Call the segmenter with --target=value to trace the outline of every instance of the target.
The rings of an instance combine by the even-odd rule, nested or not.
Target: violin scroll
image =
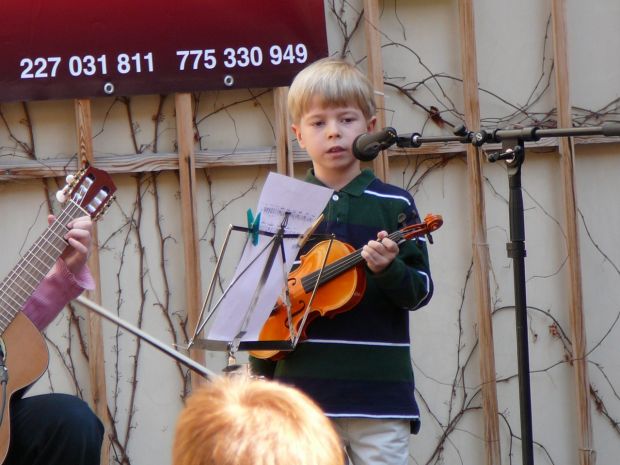
[[[408,240],[413,238],[418,237],[425,235],[430,235],[430,233],[440,228],[443,224],[443,219],[441,215],[433,214],[427,214],[425,217],[423,222],[421,223],[410,225],[400,230],[403,238]]]
[[[424,219],[424,223],[427,227],[430,233],[440,228],[443,224],[443,218],[441,215],[435,214],[427,214]]]

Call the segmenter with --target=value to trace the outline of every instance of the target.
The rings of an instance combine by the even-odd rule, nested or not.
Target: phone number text
[[[231,48],[226,48],[219,52],[215,49],[180,50],[175,52],[179,60],[178,67],[179,71],[206,69],[214,69],[220,64],[229,69],[235,68],[256,67],[262,66],[266,62],[276,66],[285,63],[305,63],[308,58],[308,50],[302,42],[298,44],[290,44],[283,47],[276,45],[271,45],[266,53],[260,46]]]
[[[66,75],[74,77],[106,76],[112,73],[123,75],[156,73],[157,67],[154,52],[138,52],[136,53],[121,53],[114,55],[105,54],[97,55],[75,55],[65,58],[56,56],[46,57],[25,57],[20,60],[20,79],[48,79]],[[257,46],[216,49],[206,49],[176,50],[176,71],[185,72],[204,70],[213,70],[219,67],[230,69],[252,67],[259,67],[266,64],[270,64],[276,66],[286,64],[304,64],[308,59],[308,51],[306,45],[302,43],[297,44],[273,45],[264,48]]]

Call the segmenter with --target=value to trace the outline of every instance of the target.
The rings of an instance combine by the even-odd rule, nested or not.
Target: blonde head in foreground
[[[178,418],[173,448],[173,465],[344,465],[344,456],[340,440],[331,423],[315,403],[304,394],[293,388],[270,381],[235,376],[218,378],[201,387],[188,398],[185,407]]]

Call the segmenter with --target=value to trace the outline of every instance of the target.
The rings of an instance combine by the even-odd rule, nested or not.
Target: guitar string
[[[56,220],[33,245],[7,277],[0,285],[0,301],[7,305],[13,313],[7,316],[3,311],[0,315],[0,323],[5,323],[4,328],[8,326],[16,314],[20,311],[22,307],[60,255],[66,246],[62,229],[66,229],[65,224],[83,214],[88,213],[71,200],[68,206],[64,209]],[[21,295],[17,292],[10,293],[10,287],[16,284],[22,291],[26,291],[26,295]],[[35,253],[43,251],[49,258],[47,262],[38,257]],[[41,271],[34,262],[33,258],[47,267],[47,271]],[[31,288],[29,293],[19,282]],[[15,303],[8,302],[5,297],[12,299]],[[56,255],[54,258],[54,252],[50,253],[51,249],[55,249]],[[31,271],[39,274],[39,276],[32,275]],[[24,277],[24,272],[31,278]]]
[[[8,317],[4,314],[2,319],[6,320],[10,323],[18,311],[20,311],[23,305],[43,278],[45,273],[38,269],[37,265],[31,262],[33,257],[37,258],[35,252],[43,249],[43,243],[51,244],[56,250],[59,256],[62,250],[57,248],[55,244],[51,243],[49,239],[50,234],[55,235],[60,245],[63,240],[58,234],[58,230],[64,227],[62,221],[64,221],[70,209],[66,209],[59,217],[46,231],[42,237],[37,240],[3,283],[4,287],[9,287],[9,290],[4,291],[4,295],[12,299],[14,303],[7,302],[3,299],[9,306],[13,313]],[[21,295],[13,289],[13,293],[9,292],[11,287],[20,282],[31,290],[26,292],[26,295]],[[55,261],[55,259],[46,265],[49,272],[49,270]],[[32,275],[38,271],[39,276]],[[41,263],[45,263],[38,259]]]
[[[34,290],[38,282],[44,277],[44,273],[38,270],[37,265],[32,263],[28,264],[28,257],[25,257],[23,261],[15,268],[15,272],[6,282],[8,289],[3,295],[13,301],[8,303],[6,297],[2,300],[9,305],[13,313],[8,316],[9,320],[20,310],[27,299]],[[52,261],[47,269],[51,268]],[[38,276],[34,275],[39,271]],[[21,270],[21,274],[16,272]]]
[[[16,266],[11,274],[3,283],[9,283],[13,277],[15,279],[20,277],[17,272],[21,269],[30,275],[31,278],[37,279],[37,277],[32,275],[29,270],[39,271],[36,265],[32,262],[32,258],[36,258],[40,262],[48,266],[53,264],[57,258],[49,254],[42,245],[48,244],[55,248],[57,254],[61,253],[65,247],[57,248],[55,243],[50,242],[50,235],[55,236],[57,244],[61,245],[64,241],[63,237],[59,234],[59,230],[66,229],[63,223],[76,217],[75,214],[69,214],[69,208],[64,210],[58,218],[32,246]],[[52,259],[48,264],[35,255],[40,251],[44,251],[46,255]],[[24,266],[29,264],[29,267]]]

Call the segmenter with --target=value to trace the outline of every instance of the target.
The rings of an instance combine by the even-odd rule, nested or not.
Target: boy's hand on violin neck
[[[362,249],[361,255],[366,262],[369,269],[374,273],[378,273],[384,270],[395,259],[399,252],[399,247],[395,242],[387,237],[388,235],[386,231],[381,231],[378,235],[377,240],[371,240]]]

